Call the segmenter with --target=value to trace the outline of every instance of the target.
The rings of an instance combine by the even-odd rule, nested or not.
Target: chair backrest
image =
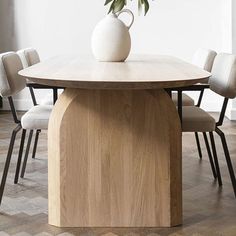
[[[16,53],[12,52],[10,52],[6,53],[0,54],[0,95],[3,97],[9,97],[15,95],[26,87],[26,80],[18,74],[19,71],[23,69],[22,63],[19,57]]]
[[[24,69],[25,68],[26,68],[33,65],[38,63],[40,62],[40,58],[38,52],[37,53],[36,49],[31,48],[28,48],[20,50],[16,53],[20,56]]]
[[[211,72],[214,60],[217,54],[215,51],[208,49],[204,49],[200,48],[202,49],[198,49],[194,55],[192,61],[193,64],[209,72]]]
[[[236,96],[236,56],[231,54],[221,53],[216,56],[213,66],[212,71],[212,75],[210,79],[209,78],[210,89],[222,96],[226,98],[235,98]]]

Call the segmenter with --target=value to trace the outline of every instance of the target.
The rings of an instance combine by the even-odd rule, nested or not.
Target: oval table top
[[[19,74],[39,84],[69,88],[96,89],[154,89],[189,86],[204,81],[211,76],[211,74],[191,64],[185,62],[177,58],[169,56],[140,55],[138,56],[130,56],[126,62],[98,62],[94,59],[89,58],[85,56],[58,56],[45,61],[20,71]]]

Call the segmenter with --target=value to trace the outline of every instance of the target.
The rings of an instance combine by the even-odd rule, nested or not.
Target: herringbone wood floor
[[[236,236],[236,200],[234,197],[229,178],[221,144],[217,136],[216,139],[223,179],[223,188],[219,189],[212,177],[205,147],[202,142],[203,152],[203,161],[199,160],[193,134],[183,134],[183,157],[184,219],[184,223],[182,226],[169,229],[152,228],[140,229],[122,229],[112,228],[106,229],[102,228],[90,229],[83,228],[75,229],[60,229],[47,225],[47,145],[47,133],[42,133],[40,137],[37,155],[35,160],[29,158],[25,178],[20,180],[18,185],[13,185],[13,180],[16,163],[17,151],[19,147],[19,134],[16,144],[15,152],[13,156],[3,202],[0,208],[0,235],[57,235],[72,235],[91,236],[96,235],[117,236],[137,236],[141,235],[154,236],[168,236],[166,235],[177,236],[183,235],[190,236]],[[0,112],[0,175],[2,172],[10,137],[11,132],[14,126],[13,122],[9,113]],[[228,142],[234,165],[236,168],[236,123],[226,120],[224,127],[227,136]]]

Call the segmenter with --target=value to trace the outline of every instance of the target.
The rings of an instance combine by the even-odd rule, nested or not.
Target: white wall
[[[0,0],[1,18],[0,35],[6,36],[4,42],[0,43],[0,50],[15,50],[26,47],[35,47],[39,52],[43,60],[54,55],[70,53],[85,54],[91,53],[90,44],[91,33],[96,24],[106,13],[107,9],[103,5],[104,0],[88,0],[84,1],[76,0],[5,0]],[[228,22],[230,18],[228,14],[228,4],[232,0],[158,0],[149,2],[151,6],[150,11],[146,17],[138,16],[136,4],[136,1],[130,2],[130,8],[135,11],[136,18],[135,23],[131,29],[132,41],[132,53],[170,54],[181,58],[190,61],[195,50],[200,47],[211,48],[217,51],[230,50],[231,31]],[[209,110],[218,110],[221,104],[216,96],[208,93],[205,100],[204,106]],[[18,107],[22,109],[30,105],[27,91],[22,95],[17,97]]]
[[[175,55],[183,58],[189,60],[195,50],[199,47],[209,47],[220,51],[224,45],[222,34],[223,30],[222,23],[222,17],[221,0],[157,0],[151,2],[151,9],[149,13],[146,17],[138,16],[136,9],[137,4],[133,1],[130,5],[136,14],[136,21],[131,31],[133,43],[133,52],[150,53],[158,53]],[[19,0],[15,0],[14,8],[15,10],[15,39],[17,48],[32,46],[36,47],[40,52],[43,59],[56,54],[75,52],[79,54],[86,54],[91,52],[90,47],[90,39],[92,31],[96,24],[106,14],[107,8],[103,7],[103,0],[88,0],[83,2],[76,0]]]

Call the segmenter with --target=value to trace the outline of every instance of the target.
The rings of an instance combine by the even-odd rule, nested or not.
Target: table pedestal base
[[[67,89],[59,98],[50,117],[49,130],[49,224],[61,227],[168,227],[182,224],[181,133],[180,123],[175,106],[164,90],[91,90]]]

